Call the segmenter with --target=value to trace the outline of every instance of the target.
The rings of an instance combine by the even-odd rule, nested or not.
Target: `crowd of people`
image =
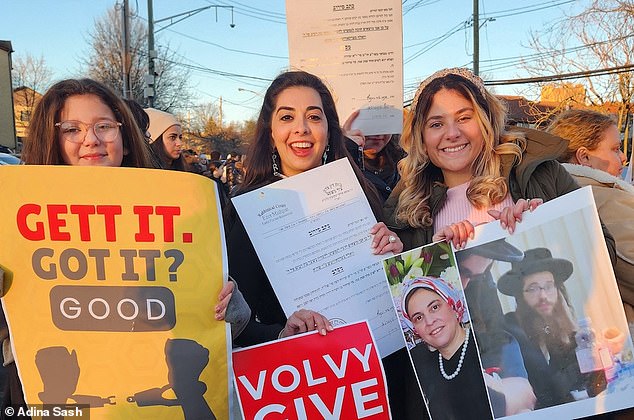
[[[633,212],[634,188],[616,179],[625,162],[613,119],[593,112],[570,112],[559,117],[546,132],[506,126],[506,111],[499,99],[485,88],[483,80],[465,68],[450,68],[435,73],[420,84],[404,120],[403,134],[366,135],[351,127],[357,112],[341,125],[332,95],[320,78],[300,70],[281,73],[266,90],[254,137],[245,155],[199,157],[193,150],[183,150],[182,126],[171,113],[124,101],[101,83],[87,79],[61,81],[50,88],[35,107],[22,156],[25,165],[90,165],[189,170],[217,181],[222,200],[230,279],[219,295],[215,318],[231,322],[234,345],[248,346],[315,329],[325,336],[333,327],[325,316],[306,307],[286,317],[241,220],[229,198],[344,158],[349,160],[378,221],[367,234],[374,236],[368,254],[394,254],[436,241],[449,241],[460,251],[473,236],[475,225],[495,221],[512,234],[525,212],[587,184],[592,185],[602,221],[605,240],[625,305],[634,305],[634,219],[622,216]],[[442,279],[418,278],[404,294],[403,308],[426,345],[412,352],[413,357],[434,362],[413,369],[405,349],[383,358],[393,419],[420,419],[428,414],[414,373],[425,376],[438,385],[432,393],[456,400],[455,418],[472,418],[472,406],[458,401],[472,390],[477,398],[489,395],[495,416],[511,415],[567,401],[579,377],[576,371],[569,377],[543,385],[544,375],[557,371],[557,363],[569,363],[570,349],[574,349],[575,323],[562,324],[553,336],[544,337],[528,323],[532,297],[550,296],[564,311],[567,264],[539,248],[522,252],[499,240],[487,250],[458,252],[461,281],[467,299],[486,303],[470,308],[471,318],[467,323],[453,290]],[[11,374],[4,404],[23,404],[19,380],[10,353],[3,359]],[[491,261],[510,261],[514,268],[495,283],[490,274]],[[497,296],[498,292],[517,298],[517,313],[503,315]],[[478,338],[483,367],[474,372],[481,379],[471,380],[477,360],[472,330],[485,331]],[[452,334],[437,336],[428,331],[433,322],[442,322]],[[578,130],[587,120],[594,130]],[[483,418],[491,415],[484,406]],[[486,369],[495,365],[495,375]]]

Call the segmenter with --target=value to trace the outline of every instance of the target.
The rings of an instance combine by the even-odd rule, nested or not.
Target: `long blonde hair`
[[[404,188],[400,195],[396,209],[396,219],[413,227],[431,227],[433,223],[429,200],[434,184],[444,182],[442,171],[431,162],[424,150],[423,127],[435,94],[442,89],[452,90],[458,93],[473,104],[476,118],[484,139],[484,148],[471,165],[473,177],[467,190],[467,196],[470,202],[479,209],[503,201],[508,192],[507,182],[501,175],[501,155],[513,155],[518,163],[525,147],[525,140],[522,134],[514,132],[505,132],[506,110],[502,102],[484,88],[482,80],[466,69],[447,69],[433,75],[421,83],[412,106],[412,110],[406,117],[401,143],[402,148],[407,152],[407,156],[398,163]]]

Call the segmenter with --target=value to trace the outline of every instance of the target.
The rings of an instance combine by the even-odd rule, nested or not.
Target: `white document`
[[[329,318],[335,326],[368,319],[382,358],[405,346],[399,324],[393,310],[390,292],[386,282],[381,261],[384,256],[373,255],[371,251],[372,238],[369,231],[376,221],[362,189],[347,159],[340,160],[274,183],[232,199],[276,294],[287,316],[302,308],[314,310]]]
[[[287,0],[286,5],[290,61],[291,68],[304,70],[320,77],[328,84],[334,97],[341,123],[356,109],[361,110],[352,127],[361,129],[365,135],[380,134],[398,134],[402,133],[403,83],[402,35],[402,14],[401,0],[361,0],[344,2],[329,0]]]

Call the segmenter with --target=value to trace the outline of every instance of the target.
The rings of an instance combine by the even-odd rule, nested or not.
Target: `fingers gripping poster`
[[[129,168],[90,168],[55,166],[1,167],[0,177],[3,193],[0,208],[2,245],[0,249],[0,267],[5,271],[3,307],[10,332],[11,343],[27,404],[35,405],[89,404],[91,418],[228,418],[228,388],[229,369],[226,324],[214,320],[214,307],[226,273],[218,204],[213,182],[203,177],[187,173]]]

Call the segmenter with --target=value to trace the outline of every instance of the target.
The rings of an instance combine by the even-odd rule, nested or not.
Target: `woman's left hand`
[[[540,198],[534,198],[532,199],[520,199],[512,206],[506,207],[500,211],[494,209],[488,210],[488,214],[492,216],[494,219],[499,220],[503,229],[507,229],[509,233],[513,233],[517,223],[522,221],[523,212],[530,210],[531,211],[535,210],[539,205],[543,204],[543,200]]]
[[[371,246],[373,254],[380,255],[390,252],[397,254],[403,252],[403,244],[398,235],[387,228],[387,227],[383,222],[379,222],[371,228],[370,233],[373,237]]]
[[[218,302],[215,308],[215,320],[221,321],[225,319],[226,311],[233,292],[235,286],[233,281],[228,281],[223,287],[220,292],[218,298]]]

